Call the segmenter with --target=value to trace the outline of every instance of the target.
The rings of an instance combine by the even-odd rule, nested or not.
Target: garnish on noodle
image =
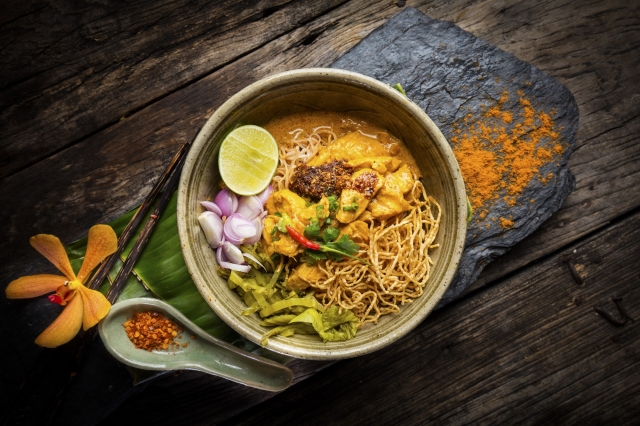
[[[420,179],[419,169],[403,144],[381,128],[355,117],[335,112],[321,111],[295,114],[274,119],[265,126],[278,143],[279,163],[268,191],[250,200],[221,190],[214,203],[204,202],[203,206],[211,211],[203,213],[201,224],[211,247],[217,250],[219,273],[228,280],[229,288],[236,290],[247,306],[241,315],[259,315],[263,326],[272,328],[263,336],[262,345],[275,335],[314,334],[326,342],[351,339],[365,323],[377,323],[382,315],[400,312],[400,306],[423,295],[433,263],[429,255],[437,246],[435,242],[441,215],[440,205],[428,194]]]
[[[266,206],[269,211],[285,208],[288,217],[298,217],[306,236],[311,227],[316,241],[322,242],[322,235],[335,231],[346,236],[359,247],[357,257],[329,258],[315,250],[299,250],[279,241],[273,243],[269,237],[263,239],[267,253],[278,253],[286,256],[287,268],[286,287],[300,291],[312,291],[325,308],[333,306],[352,311],[358,319],[358,327],[368,322],[376,323],[381,315],[400,312],[400,306],[420,296],[429,278],[432,262],[429,253],[438,246],[434,244],[438,230],[441,212],[438,203],[428,195],[419,178],[418,169],[405,147],[383,130],[354,117],[345,118],[334,112],[298,114],[276,120],[265,127],[274,135],[280,146],[280,163],[274,178],[274,193]],[[353,171],[350,182],[337,188],[332,178],[344,177],[343,168],[337,169],[340,173],[330,177],[325,176],[338,164],[345,164]],[[324,218],[309,216],[315,207],[331,203],[331,196],[340,205]],[[295,199],[296,195],[304,198],[306,202],[318,202],[304,208]],[[299,179],[309,175],[309,169],[319,171],[311,174],[318,186],[314,188],[311,179]],[[287,132],[297,121],[305,122],[306,126],[295,126],[295,131]],[[263,235],[268,234],[273,228],[266,220]],[[331,124],[312,127],[313,121]],[[310,128],[306,133],[303,127]]]

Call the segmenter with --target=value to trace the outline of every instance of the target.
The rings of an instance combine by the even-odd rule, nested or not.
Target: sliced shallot
[[[223,224],[221,218],[216,213],[209,211],[205,211],[199,215],[198,220],[208,243],[214,249],[219,247],[224,242],[223,229]]]
[[[222,246],[223,253],[230,263],[240,264],[244,263],[244,258],[242,253],[240,249],[234,245],[229,242],[225,242]]]
[[[251,266],[245,263],[245,257],[266,270],[263,264],[251,254],[242,252],[238,246],[245,244],[252,245],[260,240],[263,228],[263,220],[267,213],[264,209],[264,204],[273,193],[273,188],[270,184],[266,189],[256,196],[244,196],[240,197],[226,188],[220,190],[213,201],[202,201],[201,205],[208,211],[203,212],[198,218],[208,243],[216,252],[216,259],[220,267],[242,272],[250,272]]]
[[[226,258],[223,252],[223,248],[221,245],[216,251],[216,259],[220,267],[224,269],[228,269],[235,270],[241,272],[248,272],[251,270],[251,266],[247,264],[248,265],[240,265],[229,262]]]
[[[243,196],[239,198],[238,203],[238,207],[235,213],[243,215],[247,220],[252,220],[260,215],[263,211],[263,204],[258,196]]]
[[[237,210],[238,204],[238,198],[236,194],[226,188],[221,189],[214,199],[215,204],[218,206],[221,211],[222,215],[227,217],[233,214]]]
[[[243,216],[239,214],[233,214],[227,218],[223,228],[225,239],[235,245],[244,244],[247,239],[254,237],[259,234],[254,224]]]
[[[272,193],[273,191],[273,187],[270,183],[270,186],[269,184],[265,190],[264,190],[259,194],[257,196],[260,200],[263,205],[264,205]]]
[[[251,221],[252,225],[256,228],[256,233],[253,237],[249,237],[245,239],[244,244],[252,245],[258,242],[262,236],[263,222],[261,218],[257,217]]]
[[[199,203],[203,206],[203,207],[209,211],[216,213],[218,216],[222,217],[223,215],[220,209],[214,202],[208,201],[203,201]]]

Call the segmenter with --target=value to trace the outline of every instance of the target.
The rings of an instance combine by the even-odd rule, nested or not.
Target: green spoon
[[[289,387],[293,379],[293,372],[283,365],[235,347],[206,333],[169,304],[158,299],[148,298],[135,298],[114,304],[109,313],[98,325],[99,334],[107,350],[117,359],[127,365],[141,369],[161,371],[168,370],[196,370],[217,376],[255,388],[271,391],[280,391]],[[155,311],[174,321],[181,326],[188,345],[177,349],[148,351],[143,349],[137,349],[129,339],[123,325],[135,312]],[[195,339],[188,338],[195,334]]]

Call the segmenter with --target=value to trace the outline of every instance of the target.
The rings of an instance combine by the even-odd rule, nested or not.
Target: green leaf
[[[338,237],[339,233],[339,228],[333,227],[329,227],[324,230],[324,231],[322,236],[324,241],[327,243],[332,241],[336,239]]]
[[[319,261],[324,260],[327,258],[326,254],[320,251],[311,250],[309,249],[305,249],[304,254],[301,258],[301,260],[309,265],[313,265]]]
[[[324,310],[317,300],[313,297],[306,297],[300,298],[296,297],[293,298],[282,300],[269,305],[263,309],[259,312],[261,317],[267,317],[285,309],[300,306],[300,307],[313,308],[319,310]]]
[[[209,334],[229,342],[237,341],[240,337],[216,315],[199,293],[185,265],[177,230],[177,193],[175,191],[134,268],[134,274],[128,278],[125,288],[117,301],[132,297],[154,295],[172,305]],[[84,238],[66,247],[73,266],[78,268],[84,257],[87,239]],[[135,212],[134,210],[109,223],[118,235],[122,232]],[[104,293],[108,290],[109,280],[113,280],[123,263],[117,261],[107,279],[99,289]],[[125,260],[136,241],[134,236],[121,255],[121,260]],[[140,232],[146,220],[143,220],[135,235]],[[145,286],[151,291],[146,291]]]
[[[400,83],[397,83],[393,85],[392,88],[396,90],[402,94],[406,96],[406,93],[404,89]]]
[[[332,242],[327,243],[323,245],[323,249],[330,249],[339,251],[347,255],[353,255],[359,251],[359,247],[347,234],[343,234],[339,240]]]
[[[347,340],[356,336],[358,318],[349,310],[345,310],[340,314],[338,306],[333,306],[323,313],[313,309],[308,309],[298,316],[291,320],[290,324],[301,323],[305,323],[311,325],[321,337],[323,342],[332,341],[340,341]]]
[[[341,260],[344,255],[355,259],[365,264],[370,265],[367,261],[357,257],[355,255],[359,250],[359,246],[347,234],[343,234],[339,240],[332,242],[321,244],[320,250],[326,253],[329,258],[336,260]]]
[[[310,239],[315,240],[313,239],[317,239],[321,236],[320,235],[321,226],[317,217],[315,217],[310,219],[310,223],[309,225],[305,227],[304,232],[305,236]]]

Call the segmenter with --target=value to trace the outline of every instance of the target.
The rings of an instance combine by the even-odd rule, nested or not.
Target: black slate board
[[[511,207],[501,198],[489,208],[486,217],[481,218],[476,214],[468,228],[465,250],[454,280],[439,306],[449,303],[474,282],[484,267],[534,231],[560,207],[574,186],[574,179],[566,163],[574,147],[578,121],[578,108],[572,95],[567,88],[535,67],[457,27],[451,23],[432,19],[415,9],[407,8],[373,32],[333,64],[332,67],[359,72],[391,85],[400,83],[410,99],[421,107],[437,125],[448,140],[453,136],[454,123],[460,123],[468,114],[479,116],[489,103],[496,103],[503,92],[515,93],[520,92],[535,105],[536,109],[555,113],[553,117],[565,148],[560,158],[541,167],[540,176],[554,175],[546,184],[534,178],[517,198],[517,204]],[[514,222],[514,226],[507,230],[498,224],[501,217],[508,218]],[[505,104],[505,110],[511,102],[518,102],[511,99]]]

